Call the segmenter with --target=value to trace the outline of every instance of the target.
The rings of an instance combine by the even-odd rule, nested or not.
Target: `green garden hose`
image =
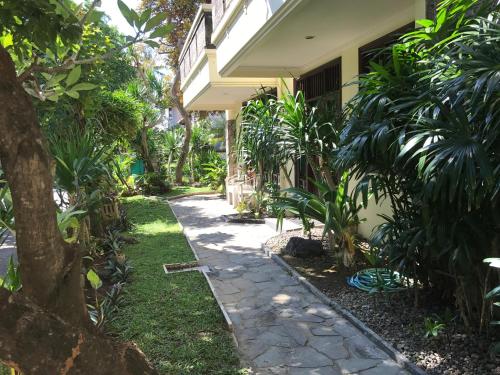
[[[402,284],[399,273],[390,270],[386,268],[371,268],[369,269],[365,269],[357,272],[352,276],[347,278],[347,283],[351,286],[355,287],[363,291],[371,293],[378,292],[398,292],[406,289]]]

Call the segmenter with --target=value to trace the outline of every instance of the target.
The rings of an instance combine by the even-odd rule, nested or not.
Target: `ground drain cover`
[[[192,271],[197,271],[206,273],[210,273],[211,272],[209,267],[207,266],[201,266],[196,262],[193,262],[189,263],[185,263],[165,264],[164,263],[163,268],[166,274],[183,272]]]

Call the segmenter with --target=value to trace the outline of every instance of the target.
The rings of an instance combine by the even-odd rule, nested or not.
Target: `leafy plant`
[[[154,172],[150,172],[144,174],[139,182],[139,183],[146,194],[156,195],[157,194],[163,194],[167,193],[171,190],[171,186],[165,176],[159,173]]]
[[[242,218],[244,212],[247,211],[248,207],[248,206],[246,202],[247,201],[241,200],[235,208],[238,213],[241,219],[241,216]]]
[[[8,290],[11,292],[16,292],[20,290],[22,286],[21,277],[20,273],[17,266],[15,264],[12,256],[10,256],[7,271],[4,277],[0,277],[0,287]]]
[[[105,160],[105,148],[99,144],[94,134],[88,130],[83,132],[77,129],[72,129],[69,133],[61,134],[51,134],[49,137],[50,148],[56,162],[56,175],[55,180],[57,186],[75,197],[84,189],[97,182],[102,177],[109,177],[109,172]]]
[[[424,327],[425,333],[424,337],[428,338],[431,337],[436,337],[446,328],[445,324],[441,322],[437,319],[429,317],[424,318]]]
[[[104,249],[109,252],[112,252],[116,254],[120,252],[123,242],[122,238],[119,231],[117,230],[110,229],[106,232],[103,244]]]
[[[267,200],[266,195],[264,191],[256,191],[252,193],[252,194],[249,198],[250,205],[252,212],[253,212],[256,219],[260,219],[265,209]]]
[[[257,179],[256,186],[256,191],[262,191],[263,189],[267,173],[272,173],[273,169],[279,164],[281,157],[276,146],[280,143],[280,135],[281,129],[279,125],[278,108],[276,100],[270,96],[264,95],[261,98],[249,101],[242,109],[241,113],[242,117],[241,125],[237,139],[237,150],[239,160],[247,166],[255,171]]]
[[[8,187],[5,182],[0,180],[0,245],[2,244],[9,233],[15,235],[14,213],[13,208],[12,198]]]
[[[208,182],[211,189],[216,190],[222,187],[222,195],[225,191],[225,180],[227,176],[227,165],[224,159],[222,159],[216,152],[212,152],[209,157],[209,162],[203,164],[203,168],[204,172],[203,180]]]
[[[133,271],[133,267],[129,263],[129,262],[124,256],[120,255],[116,255],[108,258],[107,263],[105,267],[106,270],[110,271],[111,281],[117,283],[125,283],[129,280],[131,275]]]
[[[126,191],[130,194],[135,188],[133,178],[132,179],[130,168],[134,160],[133,155],[121,153],[120,155],[115,155],[111,161],[112,173],[115,181],[116,181],[121,192]]]
[[[279,203],[282,210],[278,218],[278,225],[281,225],[284,219],[285,211],[289,211],[301,217],[303,222],[307,219],[311,219],[316,220],[324,224],[323,236],[328,235],[330,250],[336,254],[341,258],[344,265],[348,266],[351,264],[355,249],[354,235],[356,226],[361,222],[357,214],[361,208],[348,194],[348,174],[344,173],[341,182],[336,189],[331,189],[325,184],[319,182],[313,181],[319,191],[318,195],[309,192],[299,188],[291,188],[283,190],[283,194],[279,199]]]
[[[184,132],[182,128],[174,128],[176,129],[169,130],[164,133],[164,145],[167,156],[167,172],[168,176],[172,179],[173,175],[172,165],[179,156],[181,152],[182,147],[184,140]]]
[[[331,162],[335,157],[335,152],[339,144],[340,130],[343,125],[342,113],[338,109],[337,100],[332,103],[324,100],[320,101],[317,106],[308,106],[303,91],[298,91],[295,95],[288,93],[277,102],[277,109],[280,125],[280,142],[276,145],[279,151],[279,156],[282,166],[290,160],[295,161],[303,158],[310,167],[316,181],[325,183],[333,190],[338,178],[331,168]],[[281,169],[286,174],[286,167]]]
[[[465,323],[469,326],[480,322],[482,277],[481,260],[494,254],[499,232],[498,200],[500,173],[498,152],[500,127],[500,112],[496,109],[499,97],[498,64],[500,26],[498,7],[495,2],[462,0],[458,1],[445,0],[441,2],[435,19],[418,21],[424,26],[406,35],[390,49],[387,60],[381,64],[371,63],[372,71],[360,79],[359,92],[348,105],[349,118],[341,135],[341,145],[333,165],[342,170],[350,170],[359,182],[356,189],[366,207],[370,192],[377,203],[386,198],[392,206],[392,215],[383,217],[385,222],[378,227],[372,238],[374,245],[382,250],[384,257],[404,275],[439,290],[443,295],[455,297]]]
[[[69,243],[75,243],[78,237],[78,232],[80,225],[78,217],[86,213],[86,211],[82,210],[75,210],[74,207],[70,207],[65,210],[57,212],[57,221],[59,229],[63,235],[64,240]]]

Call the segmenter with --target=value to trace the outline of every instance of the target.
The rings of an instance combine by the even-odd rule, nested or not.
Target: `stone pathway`
[[[0,276],[3,276],[7,271],[9,261],[11,256],[12,256],[14,260],[17,264],[17,259],[15,241],[14,236],[8,235],[4,242],[0,246]]]
[[[241,357],[253,370],[255,374],[306,374],[325,375],[330,374],[399,375],[408,374],[353,326],[307,290],[261,251],[261,244],[277,233],[268,225],[228,224],[221,219],[221,215],[235,212],[224,200],[213,196],[194,196],[171,201],[170,205],[180,221],[202,264],[209,266],[212,271],[210,278],[233,323]]]

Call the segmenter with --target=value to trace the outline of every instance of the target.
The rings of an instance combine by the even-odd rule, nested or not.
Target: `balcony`
[[[213,18],[213,25],[214,29],[218,26],[227,10],[231,4],[235,2],[235,0],[212,0],[213,8],[212,16]]]
[[[184,47],[181,52],[180,58],[181,78],[181,82],[185,80],[193,68],[197,61],[204,53],[206,49],[213,49],[216,47],[211,43],[212,27],[212,6],[209,4],[202,4],[199,9],[185,43]]]
[[[242,103],[255,94],[261,87],[276,87],[278,80],[274,78],[256,79],[247,77],[241,78],[224,78],[219,75],[217,69],[217,52],[212,41],[212,8],[219,6],[218,11],[224,13],[229,5],[234,6],[242,0],[216,0],[214,4],[202,4],[197,13],[180,56],[180,66],[181,88],[185,107],[189,110],[214,110],[239,109]]]

